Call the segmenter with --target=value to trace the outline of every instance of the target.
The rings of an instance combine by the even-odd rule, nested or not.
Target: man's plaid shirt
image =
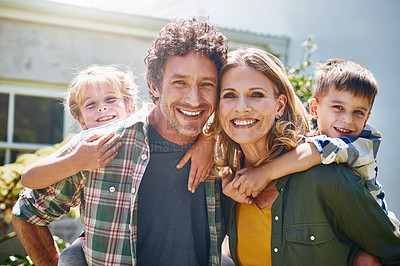
[[[84,247],[86,258],[89,265],[136,265],[137,217],[137,196],[140,183],[150,157],[147,135],[148,123],[148,107],[144,106],[140,111],[123,120],[120,120],[105,126],[84,131],[77,135],[58,152],[56,156],[61,156],[74,150],[81,140],[95,133],[104,134],[114,131],[122,136],[120,141],[123,145],[119,149],[117,157],[104,168],[93,171],[84,171],[63,180],[45,189],[36,190],[26,189],[22,192],[18,201],[13,210],[14,215],[28,222],[36,225],[45,226],[69,211],[70,207],[74,207],[81,204],[82,216],[86,237]],[[220,265],[220,246],[223,240],[221,219],[220,198],[221,188],[219,179],[207,179],[205,183],[206,197],[210,236],[209,265]]]

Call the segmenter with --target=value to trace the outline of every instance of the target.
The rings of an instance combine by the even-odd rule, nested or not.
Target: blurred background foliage
[[[6,231],[8,225],[11,221],[11,211],[13,206],[24,188],[21,184],[20,179],[23,172],[26,167],[40,159],[45,157],[53,153],[69,141],[72,136],[70,136],[60,143],[48,147],[42,148],[38,150],[33,153],[27,153],[20,156],[17,159],[14,163],[4,165],[0,167],[0,220],[2,220],[2,230]]]

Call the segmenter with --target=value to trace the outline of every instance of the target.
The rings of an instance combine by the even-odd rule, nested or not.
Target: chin
[[[200,134],[202,130],[200,129],[182,129],[178,130],[179,133],[185,136],[190,137],[195,137],[199,135]]]

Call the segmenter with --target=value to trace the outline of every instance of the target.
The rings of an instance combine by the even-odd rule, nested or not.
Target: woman
[[[235,264],[253,265],[350,265],[361,247],[380,258],[382,262],[393,263],[400,263],[400,235],[366,190],[359,185],[360,178],[342,165],[321,165],[307,171],[284,177],[269,186],[256,198],[253,205],[241,204],[225,198],[223,203],[226,229],[229,236],[230,251]],[[218,137],[219,143],[217,166],[225,167],[234,172],[243,167],[255,166],[267,162],[289,150],[296,147],[308,130],[307,115],[303,106],[295,95],[286,75],[282,63],[274,56],[261,50],[250,48],[245,50],[237,50],[229,53],[228,58],[220,72],[220,101],[210,132]],[[231,195],[232,186],[227,175],[223,178],[224,193]]]

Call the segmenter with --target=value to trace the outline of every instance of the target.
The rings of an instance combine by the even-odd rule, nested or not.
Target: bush
[[[312,36],[309,36],[305,42],[304,41],[302,45],[304,49],[303,54],[302,62],[299,63],[297,67],[287,68],[287,74],[290,81],[297,95],[303,103],[307,110],[309,105],[309,100],[312,96],[312,87],[314,84],[314,78],[313,74],[303,74],[312,64],[310,60],[311,55],[319,48],[315,43]]]
[[[24,188],[20,181],[21,176],[23,172],[26,167],[40,159],[45,157],[55,152],[66,143],[68,142],[71,137],[70,135],[62,142],[49,147],[45,147],[38,150],[33,153],[29,153],[21,155],[15,162],[7,165],[0,166],[0,217],[3,221],[3,226],[2,230],[6,231],[8,225],[11,221],[11,212],[13,206],[17,200],[19,195]]]

